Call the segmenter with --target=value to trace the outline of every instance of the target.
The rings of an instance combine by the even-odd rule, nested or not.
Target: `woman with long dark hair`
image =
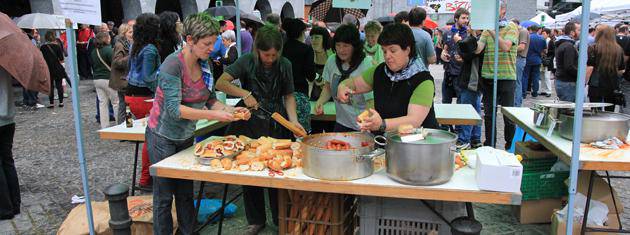
[[[62,64],[64,61],[64,56],[62,47],[56,43],[56,39],[54,31],[48,31],[45,35],[45,43],[41,45],[40,49],[42,53],[44,59],[47,63],[51,79],[50,85],[49,100],[49,104],[48,108],[54,108],[54,88],[58,89],[57,90],[57,94],[59,99],[59,107],[64,107],[63,98],[63,93],[62,80],[67,77],[65,70]]]
[[[148,115],[153,103],[145,101],[153,98],[157,82],[156,74],[161,62],[158,52],[158,39],[160,24],[160,20],[157,15],[150,13],[144,13],[136,18],[136,23],[133,27],[133,42],[130,54],[130,66],[127,80],[128,84],[125,96],[125,101],[130,108],[130,110],[136,118],[143,118]],[[149,173],[149,168],[150,164],[145,142],[142,152],[142,169],[139,184],[140,188],[144,190],[151,190],[151,177]]]
[[[337,89],[340,83],[349,78],[358,76],[366,70],[373,66],[373,61],[371,57],[366,55],[363,49],[363,43],[361,42],[359,32],[354,25],[342,25],[337,29],[333,38],[334,48],[336,55],[329,57],[324,68],[323,77],[326,82],[323,90],[317,102],[316,109],[316,114],[323,114],[323,105],[330,99],[333,94],[337,94]],[[356,121],[358,115],[369,106],[367,102],[373,99],[371,92],[365,94],[352,96],[352,104],[339,102],[336,96],[332,98],[335,102],[336,112],[336,121],[334,129],[335,132],[348,132],[361,130]]]
[[[311,46],[314,53],[314,57],[315,71],[317,75],[315,81],[314,81],[312,90],[310,92],[310,96],[311,100],[317,100],[319,97],[323,88],[325,81],[323,80],[322,73],[328,57],[334,54],[332,50],[330,44],[332,40],[329,31],[325,28],[317,26],[313,26],[309,34],[311,42]]]
[[[178,49],[181,45],[181,36],[180,38],[181,30],[181,23],[179,15],[177,13],[170,11],[165,11],[159,14],[160,22],[160,32],[158,37],[159,39],[159,54],[162,61],[169,55]]]
[[[620,78],[624,71],[623,49],[616,43],[615,31],[612,27],[605,25],[598,25],[596,31],[595,43],[588,48],[587,73],[589,87],[588,92],[588,97],[591,102],[605,102],[623,106],[625,102],[621,99],[623,95],[620,88]],[[614,106],[606,107],[606,111],[614,111]]]

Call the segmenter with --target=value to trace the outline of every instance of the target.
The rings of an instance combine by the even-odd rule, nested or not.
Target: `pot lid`
[[[408,142],[404,142],[410,144],[441,144],[453,142],[457,139],[456,135],[450,132],[442,130],[436,129],[431,129],[425,128],[424,130],[428,132],[428,133],[423,140],[419,140]],[[391,133],[387,133],[387,137],[390,141],[399,142],[397,143],[403,142],[401,138],[399,134],[394,132],[389,132]]]
[[[599,111],[595,112],[584,112],[583,115],[583,119],[590,120],[604,121],[617,122],[621,121],[621,122],[630,120],[630,115],[619,113]],[[575,112],[571,112],[571,113],[566,116],[573,118]]]
[[[552,108],[567,109],[575,109],[575,103],[571,102],[562,101],[548,100],[544,100],[546,101],[542,101],[535,103],[535,106],[540,106]],[[606,107],[614,105],[610,103],[599,103],[594,102],[590,103],[583,103],[583,109],[601,108]]]

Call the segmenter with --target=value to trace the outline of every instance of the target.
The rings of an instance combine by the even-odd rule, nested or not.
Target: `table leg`
[[[591,171],[586,199],[585,210],[584,208],[584,213],[581,230],[581,235],[584,235],[586,231],[587,227],[588,212],[589,212],[590,201],[592,196],[592,191],[594,178],[596,177],[596,173],[595,171]],[[569,219],[573,219],[571,218],[566,218]]]
[[[197,225],[197,219],[199,215],[200,206],[202,198],[205,182],[203,181],[200,182],[200,187],[198,192],[197,201],[195,208],[195,218],[193,223],[193,227],[194,229]]]
[[[424,200],[420,200],[424,205],[442,220],[450,227],[451,225],[451,221],[449,221],[440,213],[433,208],[429,203]]]
[[[132,176],[131,195],[135,197],[136,181],[138,160],[138,156],[139,144],[141,142],[135,141],[135,150],[133,167]]]
[[[224,191],[222,199],[222,204],[220,210],[219,221],[218,234],[221,235],[222,231],[222,227],[224,219],[224,211],[227,198],[229,184],[225,184]]]
[[[474,213],[473,207],[471,202],[467,202],[465,203],[467,214],[467,216],[472,219],[474,219],[475,218]]]
[[[610,192],[613,202],[614,207],[616,214],[617,219],[619,224],[619,230],[623,230],[623,226],[620,219],[619,211],[618,211],[615,197],[611,183],[611,179],[608,171],[605,171],[607,179]]]

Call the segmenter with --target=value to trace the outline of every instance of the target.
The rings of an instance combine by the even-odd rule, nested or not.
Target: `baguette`
[[[274,113],[273,113],[271,117],[280,124],[295,134],[296,136],[300,137],[304,137],[308,134],[306,132],[299,128],[295,125],[280,115],[280,114],[276,112]]]

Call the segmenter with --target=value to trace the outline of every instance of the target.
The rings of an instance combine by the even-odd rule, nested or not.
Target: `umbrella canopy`
[[[529,20],[540,25],[550,25],[554,23],[555,21],[555,19],[550,16],[546,13],[544,12],[542,12]]]
[[[205,10],[205,12],[213,16],[218,17],[216,16],[221,16],[225,19],[230,19],[235,17],[236,15],[237,8],[234,6],[222,6],[218,7],[212,7]],[[239,9],[241,16],[245,14],[246,13]]]
[[[240,19],[251,25],[255,24],[260,26],[264,24],[264,22],[257,16],[253,14],[249,13],[241,13],[240,18]],[[235,17],[229,18],[235,22]]]
[[[392,16],[381,16],[383,17],[379,17],[375,19],[375,20],[384,25],[385,24],[393,23],[394,21],[394,17]]]
[[[311,5],[311,10],[309,14],[314,19],[319,21],[330,22],[341,22],[344,15],[349,14],[354,15],[358,19],[365,18],[365,13],[363,10],[351,8],[332,8],[332,0],[318,0]]]
[[[0,66],[2,67],[27,89],[30,90],[48,93],[50,88],[50,76],[47,65],[39,49],[32,44],[31,40],[13,22],[6,14],[0,12],[0,49],[3,53],[0,56]]]
[[[531,26],[539,26],[539,24],[535,22],[528,20],[526,21],[521,22],[520,26],[524,28],[529,28]]]
[[[27,28],[32,29],[30,28],[41,29],[65,29],[65,17],[60,15],[55,15],[39,13],[28,14],[24,15],[18,19],[16,23],[19,28]]]
[[[427,19],[426,17],[423,23],[423,26],[428,27],[426,28],[434,29],[438,27],[438,25],[435,21],[431,20],[427,15]]]

